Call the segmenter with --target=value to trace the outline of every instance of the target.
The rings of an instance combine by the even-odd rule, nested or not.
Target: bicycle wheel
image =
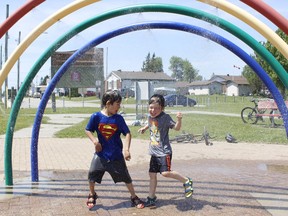
[[[245,123],[256,124],[258,120],[258,117],[256,115],[257,113],[255,109],[250,107],[248,107],[244,108],[241,112],[241,117],[243,122]]]

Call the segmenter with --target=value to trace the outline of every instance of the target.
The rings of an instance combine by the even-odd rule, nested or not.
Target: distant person
[[[92,160],[88,176],[90,193],[88,197],[87,204],[89,209],[95,206],[98,196],[95,190],[95,182],[100,184],[103,176],[106,171],[110,174],[114,182],[124,182],[126,185],[131,196],[131,204],[137,208],[144,208],[144,202],[142,201],[136,196],[130,175],[127,168],[125,160],[129,161],[131,159],[130,150],[131,136],[130,131],[123,117],[116,113],[119,111],[122,98],[118,91],[107,91],[102,98],[102,110],[98,112],[93,113],[86,127],[86,134],[95,146],[95,153]],[[123,146],[121,138],[121,134],[125,135],[124,152],[124,156],[122,152]],[[97,135],[96,137],[92,134],[96,131]]]
[[[150,163],[149,174],[150,180],[150,184],[149,195],[145,204],[145,206],[150,206],[155,205],[157,199],[156,195],[157,177],[157,173],[160,173],[162,176],[175,179],[183,183],[185,197],[191,197],[193,193],[193,182],[191,178],[186,177],[171,169],[172,151],[171,145],[169,141],[169,129],[174,129],[179,132],[182,122],[182,113],[177,113],[176,117],[178,121],[174,122],[170,115],[164,112],[165,102],[164,97],[159,94],[154,94],[149,101],[149,109],[148,124],[138,130],[138,132],[143,134],[149,128],[150,137],[149,152],[151,156]]]

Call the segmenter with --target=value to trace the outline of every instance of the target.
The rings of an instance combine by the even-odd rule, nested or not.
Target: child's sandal
[[[132,207],[136,207],[136,208],[140,209],[144,208],[144,203],[141,199],[140,200],[138,196],[135,196],[133,199],[131,196],[131,205]]]
[[[96,204],[96,200],[98,197],[96,193],[94,193],[94,195],[89,194],[88,196],[88,200],[87,200],[86,204],[89,209],[93,208]]]

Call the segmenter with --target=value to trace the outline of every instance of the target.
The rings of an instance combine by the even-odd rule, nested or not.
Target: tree
[[[176,56],[172,56],[170,59],[170,66],[169,68],[172,72],[172,77],[179,81],[186,81],[191,83],[193,81],[198,80],[202,80],[202,77],[198,75],[198,70],[194,68],[190,62],[186,59],[184,60],[181,58]]]
[[[183,62],[183,73],[184,77],[183,75],[184,80],[189,82],[190,84],[193,81],[195,81],[198,75],[198,70],[194,68],[190,62],[186,59]]]
[[[174,56],[173,55],[170,59],[170,65],[169,70],[173,71],[171,76],[177,80],[180,81],[184,80],[183,79],[183,62],[182,58]]]
[[[269,75],[273,81],[280,91],[283,96],[284,98],[285,96],[285,91],[286,89],[284,85],[277,75],[272,69],[269,64],[265,61],[255,52],[256,60]],[[287,72],[288,70],[288,61],[283,55],[283,54],[278,51],[277,48],[268,41],[266,42],[261,42],[264,47],[270,52],[283,67]],[[288,42],[288,35],[287,35],[281,30],[279,28],[276,32],[287,44]]]
[[[247,80],[249,83],[251,87],[252,93],[255,94],[259,94],[261,92],[263,84],[262,80],[258,77],[256,73],[247,65],[245,65],[243,69],[242,74]]]
[[[43,78],[42,76],[40,80],[40,85],[47,85],[47,79],[49,79],[49,76],[47,75]]]
[[[158,57],[155,56],[155,54],[154,52],[151,59],[150,53],[150,51],[146,57],[146,59],[143,63],[143,65],[141,69],[141,70],[147,72],[163,72],[163,69],[162,58]]]

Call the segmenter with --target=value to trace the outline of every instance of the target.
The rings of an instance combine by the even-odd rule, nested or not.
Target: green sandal
[[[192,196],[193,192],[193,183],[192,179],[188,178],[188,179],[183,185],[185,193],[185,197],[188,198]]]

